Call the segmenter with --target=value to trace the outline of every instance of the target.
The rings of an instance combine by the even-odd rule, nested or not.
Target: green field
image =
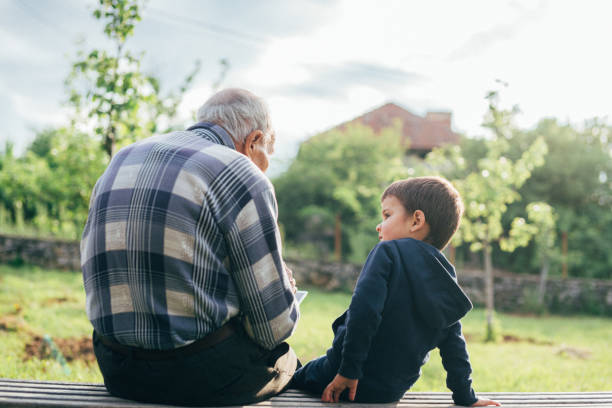
[[[474,372],[473,377],[476,391],[599,391],[612,389],[612,319],[597,318],[584,316],[570,317],[535,317],[497,314],[506,340],[495,344],[483,343],[485,325],[484,312],[478,309],[471,312],[463,321]],[[39,343],[33,337],[48,334],[61,346],[67,344],[76,347],[89,337],[91,328],[84,311],[85,298],[80,273],[42,270],[34,267],[14,268],[0,265],[0,377],[102,382],[95,363],[78,359],[68,362],[71,373],[67,375],[61,364],[51,358],[39,358]],[[331,322],[343,311],[350,301],[350,295],[345,293],[328,293],[309,288],[310,292],[301,307],[302,316],[297,331],[289,341],[304,362],[323,353],[332,341]],[[435,350],[423,370],[423,375],[412,389],[418,391],[446,391],[445,376],[438,354]]]

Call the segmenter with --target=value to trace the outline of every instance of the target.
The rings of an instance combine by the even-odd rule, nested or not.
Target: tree
[[[95,182],[103,171],[115,150],[124,145],[167,129],[175,115],[178,103],[199,69],[198,63],[179,89],[162,97],[158,78],[141,72],[139,59],[142,55],[135,55],[128,51],[125,45],[140,18],[140,12],[143,2],[139,0],[98,0],[98,8],[92,13],[95,18],[104,22],[104,32],[112,44],[110,50],[98,49],[79,53],[79,60],[73,64],[71,73],[66,81],[70,104],[76,109],[70,126],[41,131],[22,157],[15,157],[10,145],[0,157],[0,223],[10,226],[15,232],[58,235],[73,238],[79,237],[88,212],[89,196]],[[225,60],[222,64],[224,70],[217,85],[230,65]],[[94,135],[88,135],[90,127],[94,129]]]
[[[70,238],[78,238],[87,216],[90,192],[95,182],[107,164],[107,157],[91,137],[83,133],[74,132],[70,127],[41,131],[22,157],[14,157],[10,152],[3,155],[0,176],[0,195],[2,199],[0,212],[9,212],[10,216],[2,216],[2,223],[14,225],[14,231],[20,233],[38,231],[44,231],[48,234]]]
[[[474,168],[466,171],[467,164],[459,146],[436,149],[426,157],[428,163],[448,177],[459,191],[465,204],[465,211],[461,226],[454,239],[455,244],[470,243],[470,250],[474,252],[482,251],[485,271],[486,304],[487,314],[487,340],[494,340],[497,334],[494,323],[494,293],[491,251],[493,244],[498,243],[503,251],[512,251],[519,246],[525,246],[537,231],[536,225],[528,223],[523,217],[517,217],[512,220],[509,231],[504,231],[502,217],[510,204],[520,199],[518,190],[530,176],[532,170],[543,164],[547,148],[543,139],[536,139],[514,162],[507,157],[513,132],[512,117],[517,110],[499,110],[498,105],[498,92],[492,92],[487,95],[489,109],[484,125],[493,131],[494,138],[485,142],[486,150],[484,157],[469,165]]]
[[[609,232],[612,227],[609,215],[612,211],[612,158],[610,154],[612,128],[597,120],[587,121],[581,130],[569,124],[562,124],[555,119],[542,119],[534,129],[516,134],[512,147],[516,156],[522,145],[528,145],[538,138],[544,138],[548,147],[548,152],[544,165],[536,169],[520,190],[522,201],[516,203],[517,211],[531,201],[543,201],[554,207],[557,215],[556,234],[560,239],[562,256],[551,257],[552,264],[560,267],[562,276],[566,277],[570,274],[576,276],[607,278],[612,277],[612,261],[608,248],[612,245]],[[529,270],[530,264],[523,259],[531,254],[520,255],[504,261],[516,265],[516,269]]]
[[[5,144],[3,152],[0,155],[0,227],[6,230],[7,226],[15,224],[19,218],[17,213],[21,207],[20,204],[24,196],[15,185],[14,178],[20,172],[14,172],[19,165],[18,160],[14,153],[14,144],[8,140]]]
[[[349,250],[359,258],[376,243],[375,226],[379,217],[380,197],[384,187],[392,181],[407,174],[402,162],[403,153],[400,147],[400,137],[398,128],[385,129],[378,135],[369,127],[357,124],[341,130],[337,129],[315,136],[302,144],[296,158],[287,171],[274,181],[279,202],[279,214],[287,239],[295,243],[302,241],[327,241],[332,235],[335,257],[338,261],[344,257],[343,252]]]
[[[552,207],[546,203],[540,202],[535,202],[527,206],[528,219],[536,227],[538,232],[535,236],[534,240],[536,245],[537,253],[536,258],[540,265],[540,281],[538,291],[538,301],[540,305],[543,305],[546,288],[546,284],[548,277],[550,266],[550,262],[551,258],[555,252],[555,227],[557,217]]]
[[[104,32],[112,44],[112,50],[98,49],[79,53],[80,60],[73,64],[73,69],[66,82],[70,93],[69,101],[78,114],[77,121],[84,121],[93,126],[95,132],[101,139],[104,150],[110,158],[117,148],[160,131],[160,124],[168,124],[175,117],[178,104],[199,70],[199,61],[192,73],[188,75],[179,89],[163,97],[160,93],[159,79],[141,72],[139,59],[142,55],[135,56],[125,47],[127,39],[133,35],[135,26],[141,19],[140,12],[143,2],[138,0],[99,0],[98,8],[92,13],[94,17],[105,22]]]

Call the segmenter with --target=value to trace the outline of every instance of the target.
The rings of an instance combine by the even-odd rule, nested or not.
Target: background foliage
[[[406,155],[396,146],[385,150],[385,142],[372,134],[371,146],[363,149],[369,158],[342,156],[342,150],[360,149],[364,132],[357,129],[336,130],[324,140],[316,137],[303,144],[295,160],[287,172],[275,180],[280,209],[280,220],[285,229],[288,244],[305,256],[318,257],[332,256],[333,247],[334,213],[341,211],[344,219],[343,238],[344,259],[361,262],[376,240],[375,226],[378,222],[378,200],[384,187],[396,177],[418,174],[438,173],[467,184],[467,175],[498,170],[519,159],[537,142],[537,146],[545,145],[547,151],[539,166],[533,166],[528,177],[508,193],[515,197],[502,214],[499,227],[508,236],[514,219],[523,219],[526,225],[538,225],[539,231],[544,231],[547,217],[555,219],[544,239],[540,232],[534,241],[525,241],[526,247],[518,247],[509,253],[503,252],[497,242],[492,245],[492,266],[521,273],[540,273],[543,264],[542,253],[545,246],[551,275],[561,275],[563,262],[567,265],[568,276],[612,279],[612,254],[607,250],[612,244],[612,159],[610,155],[612,128],[597,119],[580,126],[560,123],[557,119],[541,119],[535,128],[526,130],[514,127],[501,139],[462,137],[460,145],[432,152],[426,164]],[[333,197],[338,188],[355,192],[369,191],[368,199],[360,197],[362,204],[358,211],[353,211],[349,200],[341,201]],[[481,205],[486,207],[492,198],[500,194],[500,186],[477,183]],[[458,263],[480,263],[479,258],[474,258],[467,244],[456,247]],[[491,143],[503,146],[504,162],[498,157],[482,162],[491,152]],[[537,202],[551,215],[528,214],[528,204]],[[402,159],[403,167],[384,174],[379,165],[395,162]],[[567,238],[568,247],[566,255],[562,253],[563,233]],[[446,165],[434,158],[443,155],[448,159]],[[536,161],[526,157],[524,165],[533,165]]]
[[[318,135],[303,143],[296,158],[287,171],[274,181],[279,205],[279,221],[284,228],[285,238],[300,250],[301,254],[328,257],[334,247],[336,225],[341,229],[341,254],[343,259],[361,262],[377,241],[376,226],[379,222],[379,202],[382,191],[391,181],[408,176],[407,169],[402,162],[403,154],[399,144],[399,128],[390,128],[376,136],[370,127],[356,124],[341,130],[337,129]]]
[[[79,239],[87,216],[89,196],[97,178],[101,175],[115,151],[123,146],[156,133],[170,130],[179,103],[199,70],[199,61],[177,90],[163,93],[158,78],[140,71],[140,61],[144,53],[135,54],[126,48],[126,41],[132,36],[144,2],[139,0],[98,0],[97,8],[93,12],[93,17],[101,22],[108,41],[103,48],[79,51],[65,84],[68,97],[68,105],[74,109],[70,126],[40,131],[24,154],[17,157],[8,142],[0,154],[0,229],[5,232],[51,236]]]
[[[484,124],[497,132],[496,138],[463,136],[457,150],[448,147],[444,154],[456,156],[441,168],[433,157],[443,153],[434,151],[425,162],[410,155],[409,146],[399,146],[399,128],[388,129],[380,136],[358,125],[333,130],[305,141],[287,172],[274,180],[280,207],[280,219],[289,252],[301,256],[331,258],[333,253],[344,261],[362,262],[376,241],[380,194],[385,186],[395,179],[417,174],[441,173],[460,184],[469,182],[467,175],[500,170],[529,152],[530,146],[545,144],[548,150],[540,166],[535,166],[536,159],[523,161],[532,166],[522,185],[515,184],[496,228],[502,231],[501,237],[508,238],[516,219],[542,230],[548,228],[547,239],[523,240],[526,247],[518,247],[508,254],[500,249],[504,239],[491,245],[492,265],[522,273],[541,273],[546,263],[550,275],[612,279],[612,169],[611,149],[612,127],[597,118],[580,125],[563,123],[554,118],[543,118],[533,129],[520,129],[511,122],[518,109],[485,112]],[[0,147],[0,228],[2,232],[79,238],[87,212],[90,191],[115,150],[128,143],[171,128],[177,105],[199,69],[197,63],[178,89],[163,92],[157,77],[141,71],[139,62],[143,54],[129,50],[127,44],[140,19],[143,2],[136,0],[99,0],[93,16],[107,36],[107,45],[98,49],[80,50],[71,64],[73,70],[66,81],[67,99],[74,112],[71,122],[63,127],[40,130],[25,152],[17,154],[10,143]],[[493,197],[501,195],[499,185],[488,185],[481,178],[467,190],[479,196],[479,203],[486,207]],[[458,246],[456,261],[460,264],[481,264],[465,243]],[[537,203],[551,214],[537,216],[537,212],[528,213],[529,203]],[[503,145],[503,157],[486,157]],[[466,235],[471,224],[467,222],[460,234]]]

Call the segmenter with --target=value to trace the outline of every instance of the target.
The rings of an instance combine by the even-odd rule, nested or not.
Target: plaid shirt
[[[284,270],[277,218],[277,206],[273,186],[264,174],[245,156],[238,152],[226,131],[217,125],[201,123],[185,131],[178,131],[145,139],[119,150],[95,186],[91,198],[88,218],[81,241],[81,261],[86,297],[87,314],[97,332],[122,344],[148,349],[164,350],[186,345],[216,330],[233,317],[240,315],[246,331],[255,342],[269,350],[291,335],[299,317],[299,310]]]

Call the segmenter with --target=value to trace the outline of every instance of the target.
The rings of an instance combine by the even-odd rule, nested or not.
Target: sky
[[[143,18],[126,47],[142,54],[142,70],[161,79],[163,92],[177,88],[199,59],[202,63],[201,71],[180,105],[179,122],[191,124],[195,110],[211,95],[221,70],[219,60],[226,59],[231,65],[220,87],[244,87],[268,100],[277,137],[277,152],[271,168],[272,173],[288,165],[302,140],[391,101],[418,115],[440,110],[452,112],[454,131],[476,137],[485,133],[480,124],[487,107],[484,97],[488,90],[499,88],[496,78],[509,84],[501,93],[502,106],[518,105],[521,111],[517,119],[518,125],[529,129],[546,116],[577,125],[596,116],[609,122],[612,111],[612,29],[612,2],[605,0],[464,0],[396,0],[260,0],[148,0],[142,14]],[[102,33],[102,23],[91,16],[96,0],[0,0],[0,139],[0,150],[9,139],[22,152],[39,130],[68,123],[64,81],[78,52],[109,45]]]

